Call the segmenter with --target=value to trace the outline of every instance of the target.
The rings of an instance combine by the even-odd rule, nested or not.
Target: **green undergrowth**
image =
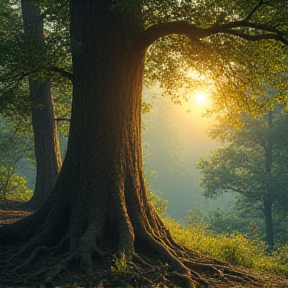
[[[176,242],[194,251],[207,254],[219,259],[226,261],[232,264],[259,271],[264,270],[288,276],[288,244],[281,247],[270,253],[267,252],[267,247],[265,243],[256,238],[250,238],[246,235],[236,232],[229,234],[217,234],[208,230],[205,226],[195,225],[193,227],[182,224],[170,218],[165,218],[164,221],[172,236]]]
[[[10,168],[0,167],[0,198],[3,199],[11,200],[16,201],[27,201],[32,197],[33,193],[33,191],[28,188],[27,187],[27,181],[25,178],[18,175],[14,173],[14,169]]]
[[[195,221],[182,223],[168,217],[163,217],[164,209],[162,215],[162,219],[166,227],[170,232],[174,240],[181,245],[193,251],[205,254],[228,262],[235,265],[261,272],[264,271],[275,273],[288,277],[288,244],[277,247],[271,252],[267,252],[268,248],[264,241],[260,241],[257,237],[252,237],[238,232],[217,234],[217,233],[209,230],[204,222],[197,218]],[[117,278],[133,279],[135,285],[130,287],[142,287],[142,279],[138,277],[131,271],[123,253],[119,256],[114,255],[111,270],[112,274]],[[20,195],[31,196],[21,190],[16,190],[10,189],[9,198],[15,200],[23,199]],[[73,287],[79,287],[75,283]]]

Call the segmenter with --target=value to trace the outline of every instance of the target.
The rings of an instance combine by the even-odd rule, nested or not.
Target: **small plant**
[[[123,285],[124,283],[125,288],[134,288],[132,287],[138,288],[142,288],[147,286],[144,286],[144,279],[142,275],[134,271],[129,267],[128,262],[124,253],[121,253],[120,256],[114,255],[112,260],[114,264],[115,265],[111,266],[111,271],[114,275],[116,279],[121,280],[121,285]]]
[[[129,268],[126,257],[124,253],[122,253],[121,252],[120,257],[116,257],[118,256],[116,255],[113,256],[113,260],[114,266],[111,266],[111,270],[113,274],[117,275],[126,276],[129,272],[130,274]]]
[[[192,288],[204,288],[204,286],[202,286],[202,285],[198,283],[194,283],[193,285],[194,287]]]

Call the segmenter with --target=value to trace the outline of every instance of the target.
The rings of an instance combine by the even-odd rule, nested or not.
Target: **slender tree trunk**
[[[273,156],[273,137],[272,132],[273,126],[272,128],[273,122],[273,112],[271,111],[269,111],[267,116],[268,116],[267,124],[268,124],[269,133],[268,138],[264,146],[265,154],[265,170],[267,173],[271,173],[272,172]]]
[[[34,135],[34,145],[37,170],[35,188],[33,196],[26,204],[29,207],[36,209],[45,201],[52,191],[57,179],[59,170],[61,166],[61,157],[57,157],[57,151],[60,151],[55,119],[53,101],[51,91],[51,83],[49,79],[43,80],[31,77],[29,79],[29,86],[31,98],[31,103],[32,123]],[[33,5],[31,0],[21,0],[23,21],[25,33],[32,48],[42,50],[44,43],[43,21],[40,9],[34,6]],[[36,70],[39,64],[36,58],[34,65]],[[38,59],[43,61],[45,59]]]
[[[268,122],[269,135],[264,147],[265,153],[265,170],[268,174],[269,179],[270,177],[272,172],[273,156],[273,139],[272,134],[273,116],[273,112],[269,111],[267,116],[268,118],[267,122]],[[264,214],[265,218],[266,234],[266,240],[270,247],[273,247],[274,243],[273,220],[273,215],[272,210],[273,204],[273,200],[267,198],[265,199],[264,200]],[[273,190],[273,183],[268,183],[267,188],[267,193],[271,195],[271,191]]]
[[[265,218],[266,236],[266,240],[268,244],[269,244],[271,248],[274,246],[274,239],[273,224],[272,207],[273,203],[271,200],[267,199],[265,199],[264,202],[264,212]]]

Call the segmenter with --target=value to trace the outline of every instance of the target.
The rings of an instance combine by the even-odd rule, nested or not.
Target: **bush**
[[[288,276],[288,244],[275,252],[273,255],[267,255],[265,242],[250,238],[246,235],[236,232],[229,234],[217,234],[208,230],[205,226],[197,225],[194,227],[181,224],[170,218],[165,218],[164,221],[172,236],[179,244],[183,245],[192,250],[202,253],[210,254],[214,257],[228,262],[237,265],[248,268],[252,268],[256,270],[264,270],[278,272]]]
[[[26,187],[27,181],[26,179],[15,174],[13,169],[9,169],[4,167],[0,167],[0,198],[5,199],[20,201],[25,201],[29,200],[32,196],[34,192]]]
[[[280,273],[286,275],[284,276],[288,277],[288,244],[284,244],[286,245],[280,246],[274,251],[272,255],[276,259],[276,263],[273,268],[274,268],[273,270]]]

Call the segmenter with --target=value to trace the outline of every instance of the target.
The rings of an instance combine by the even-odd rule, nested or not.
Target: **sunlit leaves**
[[[260,147],[253,149],[247,149],[243,146],[238,148],[231,145],[218,149],[213,153],[210,160],[201,159],[196,166],[200,169],[204,176],[201,183],[204,190],[205,195],[209,195],[213,196],[229,191],[233,191],[245,194],[251,193],[255,187],[253,185],[253,180],[256,174],[260,178],[265,176],[265,172],[263,168],[264,160]]]
[[[45,40],[40,42],[28,33],[24,34],[20,5],[20,1],[7,1],[0,9],[1,24],[0,33],[0,112],[7,117],[17,122],[25,122],[30,116],[30,109],[32,102],[29,93],[28,80],[28,76],[32,79],[41,82],[48,78],[52,79],[53,93],[55,102],[56,113],[57,115],[69,117],[72,91],[71,81],[63,78],[59,73],[55,73],[54,66],[70,73],[72,68],[71,62],[70,49],[69,20],[69,8],[66,1],[57,1],[57,3],[52,3],[52,1],[35,1],[30,2],[41,7],[44,20],[44,26]]]
[[[264,41],[250,42],[234,36],[219,33],[206,39],[192,42],[185,37],[172,35],[159,40],[148,50],[146,65],[146,83],[160,82],[168,94],[177,104],[185,99],[185,90],[189,93],[194,90],[209,90],[213,96],[213,102],[212,111],[226,113],[227,117],[234,119],[243,110],[252,114],[256,114],[272,107],[275,101],[287,102],[287,81],[284,81],[287,61],[287,49],[273,41]],[[156,24],[179,21],[185,21],[203,28],[212,27],[247,17],[254,23],[262,23],[281,29],[286,34],[286,16],[288,9],[286,1],[274,1],[260,6],[255,10],[260,1],[237,1],[217,0],[207,1],[197,0],[193,1],[189,0],[144,0],[142,1],[115,1],[117,7],[135,12],[137,7],[142,9],[142,17],[146,27]],[[26,49],[19,43],[27,40],[21,38],[12,44],[6,45],[17,49],[7,57],[3,55],[2,59],[7,59],[5,69],[9,69],[9,80],[18,79],[32,73],[32,77],[42,79],[52,74],[48,67],[55,66],[71,71],[69,28],[69,15],[67,1],[41,0],[32,2],[41,6],[45,19],[46,35],[45,46]],[[266,93],[267,87],[274,87],[280,94],[267,97]],[[244,32],[249,34],[262,33],[256,29],[244,28]],[[189,73],[196,70],[199,77],[190,78]],[[9,51],[3,46],[0,51]],[[181,96],[179,88],[183,92]]]
[[[226,145],[214,151],[211,157],[201,159],[198,163],[198,168],[202,171],[203,175],[201,182],[205,195],[214,197],[224,192],[231,191],[237,192],[249,199],[254,205],[268,198],[274,203],[287,203],[288,171],[287,159],[288,155],[287,144],[287,113],[282,111],[279,106],[277,110],[271,111],[266,115],[258,119],[246,115],[242,115],[243,128],[237,129],[224,122],[213,130],[213,137],[219,136]]]
[[[0,199],[3,198],[12,200],[17,201],[27,201],[32,197],[33,193],[33,191],[27,188],[27,181],[25,178],[18,176],[20,175],[14,174],[13,168],[10,168],[0,167]]]
[[[287,83],[285,79],[287,63],[287,48],[275,41],[259,41],[251,42],[235,36],[228,35],[224,33],[218,33],[207,38],[192,42],[185,37],[172,35],[159,40],[151,46],[147,54],[146,81],[159,82],[165,87],[168,95],[177,103],[183,101],[180,96],[179,89],[196,90],[203,90],[203,86],[211,92],[213,103],[211,112],[220,112],[226,114],[226,117],[231,119],[231,123],[237,119],[237,115],[243,111],[256,115],[272,108],[277,101],[287,102]],[[274,1],[258,6],[259,1],[228,1],[224,0],[218,1],[167,1],[143,1],[143,13],[148,26],[154,24],[175,21],[185,21],[203,28],[212,27],[233,21],[247,19],[254,23],[258,23],[280,28],[284,35],[287,28],[285,11],[287,12],[288,8],[283,1]],[[254,28],[242,28],[242,32],[252,36],[263,32]],[[192,79],[187,76],[192,71],[196,71],[200,77]],[[266,93],[272,88],[277,90],[278,95]]]
[[[27,189],[26,184],[27,180],[24,179],[16,174],[19,167],[19,164],[23,159],[33,157],[33,141],[31,137],[26,135],[20,134],[18,133],[19,131],[1,117],[0,120],[0,198],[11,198],[19,200],[27,200],[32,196],[32,191]]]
[[[194,251],[198,251],[201,253],[207,253],[223,260],[229,261],[232,263],[246,267],[262,270],[265,269],[270,270],[276,269],[277,260],[267,256],[265,253],[265,242],[260,242],[256,239],[251,239],[246,235],[235,232],[231,235],[225,234],[226,233],[218,234],[214,233],[206,229],[206,227],[197,226],[196,228],[192,226],[184,227],[171,219],[165,219],[165,223],[175,240],[180,244]]]

